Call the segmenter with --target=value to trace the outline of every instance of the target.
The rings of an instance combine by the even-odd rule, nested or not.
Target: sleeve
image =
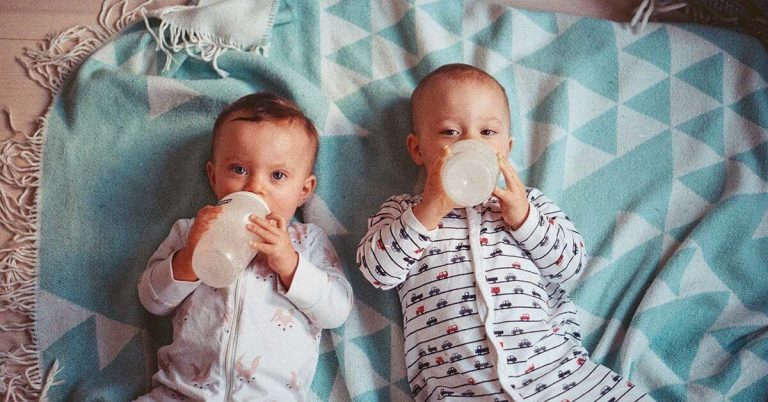
[[[353,294],[351,286],[343,274],[338,256],[332,244],[324,232],[316,226],[308,226],[310,231],[307,240],[308,244],[303,254],[299,252],[299,262],[291,284],[290,289],[286,290],[280,283],[278,291],[287,298],[310,319],[317,328],[329,329],[341,326],[346,320],[351,310],[353,301]]]
[[[518,244],[537,266],[545,280],[561,285],[567,290],[571,290],[581,274],[586,264],[586,254],[582,237],[568,216],[551,200],[542,194],[538,189],[528,188],[528,198],[530,205],[530,212],[523,224],[516,230],[510,232]]]
[[[414,266],[424,250],[431,244],[431,239],[437,233],[437,229],[430,231],[425,228],[412,213],[412,206],[416,204],[405,196],[396,196],[387,200],[376,214],[369,218],[367,232],[359,244],[356,255],[357,263],[364,277],[376,287],[383,289],[391,289],[404,282],[410,269]]]
[[[178,220],[173,226],[170,233],[150,258],[146,268],[140,278],[138,285],[139,298],[143,306],[151,313],[157,315],[166,315],[170,313],[190,294],[200,285],[200,281],[192,282],[173,280],[172,265],[173,254],[185,246],[187,234],[191,225],[191,220]]]

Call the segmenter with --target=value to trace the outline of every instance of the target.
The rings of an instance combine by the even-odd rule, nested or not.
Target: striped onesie
[[[368,222],[368,230],[357,249],[357,262],[364,276],[376,287],[386,289],[397,287],[403,316],[405,360],[410,387],[416,400],[446,400],[471,397],[491,401],[551,400],[556,401],[624,401],[651,400],[642,391],[609,369],[590,360],[581,343],[576,309],[568,294],[587,262],[582,238],[566,215],[537,189],[529,188],[530,214],[519,229],[513,232],[503,220],[498,199],[493,197],[474,207],[454,209],[443,218],[436,230],[428,231],[413,215],[411,207],[420,202],[420,196],[402,195],[390,198]]]

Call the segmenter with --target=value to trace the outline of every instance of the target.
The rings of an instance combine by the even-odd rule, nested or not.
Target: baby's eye
[[[240,165],[236,165],[232,167],[231,166],[231,171],[238,175],[243,175],[247,173],[246,168]]]
[[[286,177],[285,173],[280,171],[276,171],[271,173],[271,177],[275,180],[284,180]]]
[[[445,130],[441,131],[441,134],[448,136],[455,136],[460,134],[458,130],[450,129]]]
[[[486,136],[492,136],[496,134],[496,131],[490,129],[486,129],[481,131],[481,135]]]

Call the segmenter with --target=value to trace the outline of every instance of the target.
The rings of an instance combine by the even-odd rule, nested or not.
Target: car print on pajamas
[[[420,315],[424,313],[425,312],[425,308],[422,304],[421,306],[418,306],[415,312],[417,314],[415,315]]]
[[[540,240],[539,246],[545,246],[549,243],[549,239],[548,236],[544,236],[541,241]]]
[[[542,299],[542,297],[539,293],[534,290],[534,291],[531,292],[532,296],[539,299]]]
[[[450,376],[450,375],[454,375],[458,373],[457,369],[454,367],[450,367],[446,372],[446,374]]]
[[[500,293],[500,287],[492,287],[491,290],[492,295],[496,296],[497,295]]]
[[[569,370],[558,370],[558,377],[562,379],[562,378],[566,377],[571,374],[571,371]]]
[[[504,300],[499,304],[499,308],[502,309],[507,309],[512,307],[512,305],[510,301],[508,300]]]
[[[418,272],[421,273],[427,271],[429,268],[428,264],[422,264],[419,269]]]
[[[523,329],[519,328],[521,327],[516,327],[512,330],[511,334],[514,336],[515,335],[520,335],[524,333]]]
[[[498,277],[494,276],[495,277],[487,277],[486,275],[486,282],[491,283],[496,283],[498,281]]]
[[[431,248],[428,253],[430,254],[428,255],[435,255],[440,253],[440,249],[438,248]]]
[[[563,385],[563,390],[566,391],[570,389],[575,387],[576,385],[575,381],[570,383],[567,383]]]
[[[422,348],[418,350],[418,356],[421,357],[426,356],[427,352]]]
[[[436,317],[431,317],[426,321],[427,326],[431,326],[437,324],[438,321]]]
[[[375,270],[378,275],[385,276],[386,274],[386,273],[383,268],[379,265],[378,264],[375,266]]]
[[[517,358],[515,356],[511,355],[508,355],[506,359],[507,364],[513,364],[517,362]]]
[[[526,348],[531,346],[531,342],[527,339],[523,339],[518,343],[518,347],[521,348]]]
[[[524,387],[532,383],[533,383],[533,379],[525,379],[522,384],[523,386]]]
[[[476,295],[474,294],[470,294],[469,292],[465,292],[462,296],[462,301],[476,300]]]
[[[402,227],[399,231],[399,235],[402,240],[408,239],[408,236],[406,230],[403,228]]]
[[[495,248],[490,254],[490,257],[496,257],[502,254],[502,252],[499,248]]]
[[[442,350],[444,350],[448,349],[452,347],[452,343],[450,341],[446,340],[442,342],[441,346]]]
[[[608,386],[603,386],[600,391],[600,394],[603,395],[607,394],[612,389]]]
[[[489,367],[490,365],[490,363],[489,362],[485,362],[475,361],[474,367],[477,369],[484,369]]]
[[[411,300],[412,303],[423,299],[423,294],[419,293],[420,294],[412,293]]]
[[[428,368],[430,367],[430,363],[428,362],[419,362],[418,367],[419,370],[423,370]]]
[[[385,250],[385,246],[382,239],[378,239],[376,243],[378,249],[379,248],[381,250]]]
[[[430,241],[430,239],[429,237],[422,234],[419,234],[418,237],[421,241]]]
[[[515,275],[513,274],[507,274],[506,276],[505,274],[505,279],[507,282],[511,282],[516,280],[517,279]]]
[[[543,352],[547,350],[546,346],[536,346],[538,347],[534,348],[534,353],[538,354]]]
[[[420,392],[422,388],[421,386],[417,384],[418,385],[413,386],[412,390],[412,394],[414,397]]]
[[[434,296],[440,293],[440,289],[438,287],[434,286],[430,289],[429,294],[430,296]]]
[[[563,261],[565,256],[561,255],[560,256],[555,263],[555,265],[560,266],[562,266]]]
[[[401,250],[401,249],[395,240],[391,244],[391,248],[397,252],[400,252]]]
[[[448,274],[447,271],[441,271],[441,272],[437,274],[436,279],[439,280],[447,279],[448,278]]]
[[[476,356],[477,355],[488,354],[489,352],[489,348],[487,347],[483,347],[483,345],[477,345],[475,349]]]
[[[458,361],[462,359],[464,357],[459,353],[452,353],[450,357],[450,360],[452,363]]]
[[[465,256],[461,255],[455,255],[451,258],[451,262],[454,263],[464,262],[466,258]]]
[[[438,351],[438,348],[434,346],[428,345],[428,352],[430,353],[434,353]]]
[[[530,317],[528,313],[523,313],[520,317],[520,321],[529,321],[530,319]]]
[[[554,242],[553,247],[553,249],[557,250],[558,248],[559,250],[560,243],[560,239],[558,239]]]
[[[439,309],[445,307],[447,305],[447,301],[445,299],[441,299],[437,302],[436,307]]]
[[[442,356],[437,356],[435,359],[435,363],[436,365],[440,365],[444,363],[444,360]]]
[[[482,246],[487,246],[489,241],[487,237],[483,237],[479,239],[481,247]]]
[[[452,396],[454,393],[454,391],[450,391],[445,389],[441,389],[440,393],[440,397]]]
[[[455,248],[456,251],[467,250],[469,250],[471,246],[460,243]]]
[[[513,293],[516,294],[524,294],[524,290],[520,286],[516,286],[513,290]]]
[[[502,330],[494,330],[493,333],[494,335],[498,337],[498,336],[502,336],[504,333],[504,331]]]
[[[540,384],[537,384],[536,389],[535,387],[536,392],[540,392],[546,389],[547,387],[547,385],[542,383],[538,383]]]
[[[447,334],[451,334],[457,332],[458,330],[458,326],[456,325],[451,325],[447,328],[446,332]]]
[[[462,396],[471,397],[475,395],[474,393],[475,392],[470,389],[468,390],[466,390],[461,393]]]
[[[521,269],[521,264],[518,262],[513,262],[512,264],[512,268],[515,269]]]
[[[473,309],[470,308],[465,306],[462,306],[459,312],[460,315],[463,316],[474,313],[473,312]]]
[[[416,259],[413,258],[409,256],[405,256],[404,258],[403,256],[403,261],[407,264],[412,264],[416,262]]]
[[[532,372],[536,370],[535,365],[531,364],[526,370],[525,374],[530,374]]]

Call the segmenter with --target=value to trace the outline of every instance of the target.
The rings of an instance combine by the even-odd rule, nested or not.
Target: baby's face
[[[269,206],[271,211],[290,221],[297,208],[303,204],[311,194],[315,186],[315,176],[311,175],[310,165],[313,152],[313,144],[301,125],[285,121],[269,121],[255,122],[231,119],[238,118],[237,113],[220,127],[221,135],[214,152],[214,159],[208,163],[207,169],[210,183],[218,200],[235,191],[248,191],[262,196]]]
[[[508,156],[511,146],[511,140],[509,122],[509,112],[502,89],[487,80],[465,79],[460,80],[442,77],[428,86],[414,105],[414,134],[409,139],[409,150],[415,162],[426,167],[428,172],[432,162],[440,155],[444,146],[449,146],[458,141],[468,139],[483,141],[504,157]]]

